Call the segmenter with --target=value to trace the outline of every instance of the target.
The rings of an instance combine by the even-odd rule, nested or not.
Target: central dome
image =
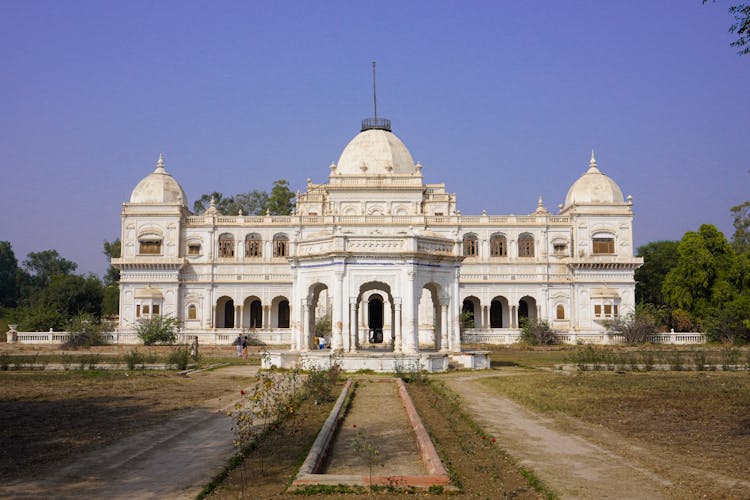
[[[415,174],[414,162],[408,149],[396,135],[387,130],[371,128],[363,131],[353,138],[344,149],[338,161],[336,168],[337,173],[343,175],[368,175],[366,176],[401,174]]]

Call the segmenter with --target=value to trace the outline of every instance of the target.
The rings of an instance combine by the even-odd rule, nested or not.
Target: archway
[[[216,310],[215,327],[218,328],[234,328],[235,324],[235,308],[233,299],[227,296],[222,296],[217,300],[215,312]]]
[[[510,316],[509,311],[508,302],[506,298],[501,296],[498,296],[492,299],[490,309],[490,328],[508,328]]]
[[[420,327],[419,338],[419,347],[422,348],[434,349],[447,348],[447,345],[441,345],[441,339],[447,343],[447,338],[443,339],[442,331],[443,327],[441,303],[440,299],[442,292],[442,288],[438,283],[430,282],[425,285],[420,296],[419,319],[418,323]]]
[[[479,303],[478,298],[471,296],[464,299],[462,304],[461,321],[461,328],[475,328],[479,321],[477,317],[477,312],[479,309],[478,305]]]
[[[370,343],[380,344],[383,343],[384,310],[383,298],[380,294],[372,294],[368,301],[368,338]]]
[[[289,303],[287,299],[283,299],[278,302],[277,309],[277,328],[289,328],[290,322],[290,316]]]
[[[329,301],[328,292],[328,286],[319,282],[310,286],[308,290],[308,322],[307,326],[309,333],[308,338],[303,341],[307,343],[308,348],[317,349],[319,345],[316,341],[316,337],[325,339],[325,344],[330,345],[332,332],[332,312]]]
[[[525,296],[519,300],[518,315],[519,327],[522,326],[524,321],[534,322],[537,320],[536,301],[533,297]]]
[[[262,303],[259,297],[255,295],[252,295],[245,298],[243,302],[242,315],[242,322],[240,326],[252,329],[259,328],[263,325],[262,314]]]

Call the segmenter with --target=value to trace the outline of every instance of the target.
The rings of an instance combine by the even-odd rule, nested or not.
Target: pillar
[[[517,306],[513,305],[511,309],[511,327],[513,328],[517,328]]]
[[[271,307],[267,305],[263,305],[263,318],[261,328],[265,328],[266,329],[270,328],[271,320],[270,322],[271,316]]]
[[[343,321],[343,314],[342,310],[343,304],[342,296],[343,284],[343,271],[336,271],[335,274],[334,288],[332,302],[333,306],[332,317],[332,330],[333,328],[331,346],[332,350],[343,349],[343,337],[342,333]]]
[[[402,307],[401,298],[393,298],[394,303],[395,329],[394,352],[403,352],[402,337],[402,315],[401,317]]]
[[[357,322],[357,297],[353,297],[349,299],[350,318],[349,327],[350,349],[348,350],[355,352],[357,351],[358,344],[357,331],[358,333]]]
[[[310,306],[308,301],[304,300],[302,303],[302,321],[303,325],[302,333],[303,331],[303,336],[300,347],[301,351],[310,351]]]
[[[241,315],[240,317],[241,306],[235,306],[234,311],[234,326],[235,328],[239,328]]]
[[[440,340],[440,351],[449,351],[448,338],[448,303],[446,298],[440,305],[440,331],[441,335]]]

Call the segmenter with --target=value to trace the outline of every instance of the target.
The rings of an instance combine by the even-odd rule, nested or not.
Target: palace
[[[412,356],[435,369],[447,368],[448,360],[461,360],[462,343],[509,343],[517,340],[523,319],[547,321],[563,342],[596,341],[604,336],[604,322],[634,309],[634,271],[643,261],[633,255],[632,197],[625,199],[618,185],[598,168],[593,152],[588,167],[572,185],[558,214],[551,214],[540,201],[530,215],[463,215],[456,207],[456,195],[446,191],[445,184],[424,183],[421,163],[415,164],[407,147],[392,131],[389,119],[364,119],[360,132],[345,147],[336,164],[330,164],[327,183],[315,184],[308,179],[305,193],[298,193],[293,215],[228,215],[219,213],[213,203],[204,213],[192,214],[182,186],[167,172],[161,155],[154,171],[139,182],[122,208],[122,257],[112,261],[121,271],[119,341],[137,341],[133,331],[138,320],[158,314],[174,315],[181,322],[181,334],[210,343],[230,343],[240,332],[266,344],[290,346],[288,351],[277,353],[276,363],[333,353],[356,360],[348,366],[370,367],[372,359],[381,359],[375,368],[386,369],[399,358]],[[322,315],[330,315],[329,349],[317,350],[316,325]]]

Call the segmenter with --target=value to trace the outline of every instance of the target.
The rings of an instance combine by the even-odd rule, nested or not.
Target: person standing
[[[241,346],[242,358],[247,361],[248,355],[248,340],[246,334],[242,340]]]
[[[238,334],[238,336],[234,341],[232,345],[236,346],[237,356],[238,357],[242,357],[242,338],[241,334]]]

